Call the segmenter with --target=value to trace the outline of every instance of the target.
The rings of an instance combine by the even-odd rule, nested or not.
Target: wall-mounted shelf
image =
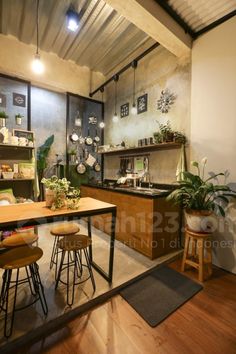
[[[181,147],[182,145],[181,143],[169,142],[165,143],[155,144],[138,147],[126,148],[117,150],[102,152],[100,152],[100,154],[107,155],[117,155],[135,153],[140,153],[152,151],[161,150],[177,149]]]
[[[11,181],[9,182],[20,181],[34,181],[34,179],[30,178],[32,179],[28,178],[30,179],[25,178],[21,178],[7,179],[2,179],[4,178],[0,179],[0,182],[7,182]]]
[[[30,150],[34,149],[34,147],[26,146],[22,146],[16,145],[6,144],[0,143],[0,147],[3,148],[1,147],[5,148],[10,149],[8,148],[14,149],[18,149],[16,150],[20,149],[18,150],[25,149],[32,149]]]

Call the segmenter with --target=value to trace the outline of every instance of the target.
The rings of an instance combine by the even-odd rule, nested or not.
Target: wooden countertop
[[[43,223],[51,222],[62,217],[71,217],[90,216],[105,212],[111,212],[116,210],[116,206],[112,204],[106,203],[89,197],[85,197],[80,199],[79,210],[64,209],[53,211],[45,206],[45,202],[26,203],[3,206],[0,206],[0,228],[3,227],[12,225],[16,226],[16,224],[24,226],[29,225],[35,225]]]

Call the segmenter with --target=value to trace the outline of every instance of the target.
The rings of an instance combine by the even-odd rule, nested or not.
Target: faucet
[[[148,182],[148,188],[152,187],[151,186],[151,180],[149,171],[145,171],[140,179],[139,186],[142,187],[142,183],[144,182]]]

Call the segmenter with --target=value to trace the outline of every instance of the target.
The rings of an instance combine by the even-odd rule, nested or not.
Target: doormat
[[[136,311],[151,327],[155,327],[167,317],[202,289],[201,285],[195,282],[176,271],[165,266],[157,268],[143,278],[128,286],[121,291],[120,294]]]

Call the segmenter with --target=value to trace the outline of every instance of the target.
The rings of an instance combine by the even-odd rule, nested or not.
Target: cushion
[[[16,199],[13,194],[14,193],[4,192],[0,191],[0,201],[7,201],[11,204],[12,204],[16,203]]]
[[[14,234],[4,239],[1,243],[1,247],[6,247],[6,248],[23,246],[30,245],[37,241],[38,237],[37,235],[28,232],[24,233]]]
[[[67,222],[53,227],[50,231],[52,235],[60,236],[76,234],[80,229],[79,225],[75,223],[67,223]]]

